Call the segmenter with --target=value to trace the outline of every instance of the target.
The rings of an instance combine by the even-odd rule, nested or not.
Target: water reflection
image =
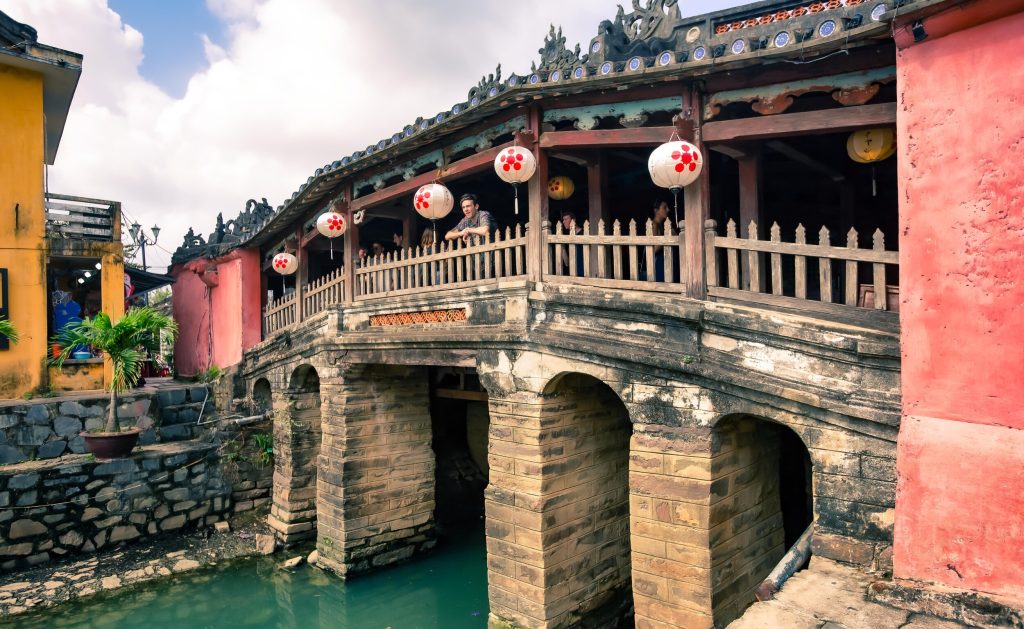
[[[356,629],[453,628],[485,628],[487,618],[486,555],[482,530],[442,544],[437,551],[423,559],[346,582],[320,570],[304,567],[294,571],[277,570],[275,562],[265,558],[241,560],[221,567],[144,586],[110,596],[102,596],[8,623],[14,627],[136,628],[152,629],[192,627],[212,628],[227,627],[281,628],[311,627]]]

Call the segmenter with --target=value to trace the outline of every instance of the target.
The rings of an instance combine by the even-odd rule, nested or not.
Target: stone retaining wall
[[[0,572],[39,564],[60,556],[93,551],[146,536],[209,525],[226,517],[232,508],[231,487],[222,477],[214,445],[190,442],[151,445],[129,458],[98,462],[85,455],[68,455],[60,461],[35,461],[6,466],[0,470]]]
[[[0,402],[0,465],[30,460],[55,458],[67,453],[80,454],[85,452],[84,441],[79,432],[100,429],[104,426],[109,407],[109,395],[105,393],[26,401]],[[118,421],[122,428],[139,426],[143,430],[139,443],[144,444],[191,439],[198,434],[199,429],[196,425],[202,404],[207,394],[207,387],[201,385],[162,389],[141,388],[119,398]]]

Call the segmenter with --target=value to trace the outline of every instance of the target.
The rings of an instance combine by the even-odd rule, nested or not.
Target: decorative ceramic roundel
[[[632,71],[638,70],[641,66],[641,59],[638,57],[632,57],[628,62],[627,68]]]
[[[666,51],[659,56],[658,61],[659,66],[665,66],[669,64],[672,59],[672,52]]]
[[[653,151],[649,158],[648,164],[649,172],[654,183],[660,187],[672,189],[681,188],[695,181],[701,173],[703,162],[703,158],[697,147],[686,141],[677,140],[662,144]]]
[[[737,39],[732,43],[731,50],[735,54],[739,54],[743,52],[746,46],[745,40],[741,39]]]
[[[556,82],[560,80],[561,78],[561,71],[559,70],[555,70],[551,73],[550,78],[550,80]]]
[[[531,151],[519,146],[513,146],[501,151],[495,159],[494,166],[496,174],[507,183],[517,184],[526,181],[534,174],[536,167],[535,157]]]
[[[491,87],[488,91],[488,97],[494,97],[498,92],[498,91],[497,87]]]
[[[404,128],[404,137],[408,137],[412,136],[415,132],[415,128],[410,125]]]
[[[695,42],[700,36],[701,32],[699,27],[695,26],[690,28],[687,32],[685,36],[686,41],[691,44]]]
[[[401,134],[400,133],[396,133],[392,136],[391,140],[392,144],[399,142],[402,138]]]
[[[595,53],[599,52],[601,48],[601,44],[600,41],[594,41],[591,46],[591,53]]]
[[[533,85],[539,83],[540,79],[539,75],[537,74],[532,74],[529,78],[529,84]]]
[[[438,123],[442,122],[445,118],[444,113],[439,113],[435,118],[435,122]]]
[[[783,31],[775,35],[774,42],[775,47],[780,48],[785,46],[790,42],[790,37],[789,32]]]
[[[474,96],[471,100],[470,102],[470,106],[475,106],[479,104],[480,100],[478,96]]]
[[[376,146],[377,151],[378,150],[383,149],[386,145],[386,141],[384,140],[380,140]]]
[[[880,21],[881,17],[887,10],[887,6],[884,4],[878,4],[871,10],[870,16],[873,21]]]
[[[414,197],[414,208],[420,215],[429,220],[436,220],[447,216],[453,208],[454,203],[453,194],[444,186],[437,183],[430,183],[419,188]]]
[[[334,238],[344,234],[347,227],[345,216],[339,213],[332,211],[328,211],[321,215],[317,218],[316,227],[319,233],[328,238]]]
[[[424,130],[428,128],[429,126],[429,121],[425,120],[423,120],[420,124],[420,128]]]
[[[453,106],[452,112],[453,114],[457,114],[461,112],[462,108],[462,106],[457,104],[458,105]]]
[[[584,77],[584,69],[581,67],[577,67],[573,72],[573,77],[577,79],[580,79]]]
[[[513,87],[517,85],[519,81],[518,76],[514,75],[513,75],[508,79],[507,83],[509,86],[513,86]]]
[[[278,273],[282,275],[292,275],[297,269],[297,260],[295,256],[290,253],[282,252],[274,256],[272,260],[272,268]]]
[[[611,62],[604,62],[600,67],[600,72],[602,75],[606,75],[610,73],[612,66]],[[576,77],[579,78],[581,77]]]
[[[693,53],[693,58],[695,61],[699,61],[703,60],[706,55],[706,51],[704,47],[700,46],[695,49]]]
[[[827,37],[833,35],[836,31],[836,23],[832,20],[825,20],[819,27],[818,32],[821,37]]]

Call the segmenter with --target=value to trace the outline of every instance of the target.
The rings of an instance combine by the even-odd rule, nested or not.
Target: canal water
[[[277,569],[277,559],[249,558],[156,582],[111,595],[96,597],[4,623],[9,627],[64,627],[165,629],[245,627],[249,628],[438,629],[486,628],[488,614],[485,541],[482,528],[442,541],[436,550],[422,558],[344,582],[329,573],[305,565],[293,571]]]

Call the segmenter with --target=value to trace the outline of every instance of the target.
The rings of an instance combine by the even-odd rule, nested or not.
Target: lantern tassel
[[[437,219],[432,219],[432,234],[433,232],[432,246],[436,247],[438,243],[437,239],[436,220]]]
[[[332,238],[329,242],[330,246],[330,260],[334,261],[333,260],[333,240]]]
[[[875,168],[876,167],[872,166],[872,196],[875,197],[877,196],[877,188],[875,174]]]
[[[519,212],[518,193],[518,186],[515,184],[513,184],[515,194],[514,205],[514,212],[517,216]]]
[[[672,187],[671,190],[673,194],[674,200],[674,207],[675,225],[677,230],[679,229],[678,208],[678,193],[680,189],[679,187]]]

